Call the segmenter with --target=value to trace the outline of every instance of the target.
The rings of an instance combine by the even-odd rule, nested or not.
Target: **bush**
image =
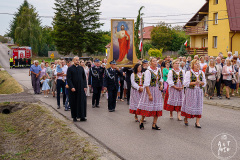
[[[148,56],[155,57],[162,57],[162,55],[163,49],[151,49],[153,48],[149,49],[148,54],[150,55]]]

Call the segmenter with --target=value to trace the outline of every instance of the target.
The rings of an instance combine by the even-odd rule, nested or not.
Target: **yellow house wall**
[[[235,51],[238,51],[238,54],[240,54],[240,33],[236,33],[233,38],[233,44],[232,42],[233,46],[232,44],[232,51],[234,55]],[[230,37],[234,36],[233,35],[233,33],[230,33]]]
[[[199,35],[195,36],[191,36],[191,46],[189,47],[194,48],[199,48],[203,47],[203,38],[207,38],[207,35]],[[207,45],[206,48],[208,45],[207,43]]]
[[[227,19],[223,20],[218,20],[218,24],[216,24],[215,26],[214,21],[209,21],[208,24],[209,25],[208,30],[208,55],[213,56],[217,56],[219,52],[221,52],[225,55],[223,56],[227,56],[227,51],[231,50],[230,41],[230,31],[229,20]],[[219,4],[215,5],[214,4],[214,0],[209,0],[209,20],[214,20],[214,13],[218,12],[218,19],[228,18],[227,8],[226,4],[226,0],[219,0]],[[213,48],[213,36],[217,36],[218,37],[217,48]]]

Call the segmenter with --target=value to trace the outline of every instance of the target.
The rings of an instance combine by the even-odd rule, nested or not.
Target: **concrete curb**
[[[205,100],[202,102],[205,104],[212,105],[224,108],[232,109],[236,110],[240,110],[240,105],[238,106],[226,104],[221,103],[217,102],[213,102]]]

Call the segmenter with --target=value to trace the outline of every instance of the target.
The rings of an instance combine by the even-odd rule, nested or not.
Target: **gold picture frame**
[[[135,50],[134,39],[134,20],[132,19],[111,19],[111,44],[110,53],[108,56],[108,63],[107,67],[109,67],[109,63],[113,60],[115,60],[117,64],[118,67],[133,67],[138,61]],[[123,29],[124,27],[124,31]]]

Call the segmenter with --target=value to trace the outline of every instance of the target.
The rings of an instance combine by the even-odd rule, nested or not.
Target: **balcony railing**
[[[208,48],[187,48],[187,53],[190,54],[190,55],[195,53],[195,54],[200,56],[205,55],[209,54],[208,53]]]
[[[187,27],[186,30],[186,34],[189,35],[196,35],[207,34],[208,32],[208,27],[200,27],[195,26],[191,27]]]

